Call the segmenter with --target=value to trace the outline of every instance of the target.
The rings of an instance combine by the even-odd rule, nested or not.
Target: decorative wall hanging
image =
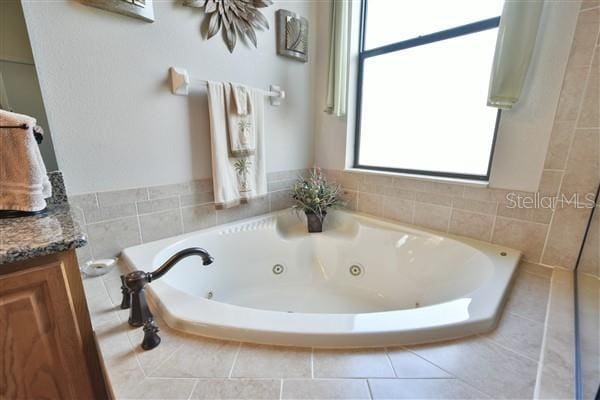
[[[126,15],[133,17],[142,19],[148,22],[153,22],[154,20],[153,0],[78,0],[83,4],[109,11]]]
[[[281,55],[293,58],[305,62],[308,60],[308,20],[305,18],[291,11],[281,9],[276,11],[277,27],[277,53]]]
[[[246,37],[257,48],[257,41],[255,29],[269,29],[269,25],[267,19],[258,9],[273,5],[272,0],[184,0],[183,4],[187,6],[199,8],[204,8],[204,12],[208,15],[208,22],[205,34],[208,40],[214,36],[222,29],[223,37],[230,52],[233,52],[236,45],[238,34],[243,41]]]

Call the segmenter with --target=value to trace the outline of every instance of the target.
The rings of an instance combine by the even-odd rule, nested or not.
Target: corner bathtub
[[[463,238],[439,235],[435,233],[354,213],[336,211],[327,215],[323,233],[307,234],[304,218],[286,210],[125,249],[122,255],[132,269],[152,271],[178,250],[195,246],[205,248],[215,259],[213,264],[204,267],[199,257],[189,257],[181,262],[162,278],[148,285],[148,294],[158,309],[158,314],[173,328],[210,337],[269,344],[321,347],[352,347],[402,345],[449,339],[487,331],[494,327],[500,315],[506,293],[520,257],[518,251]]]

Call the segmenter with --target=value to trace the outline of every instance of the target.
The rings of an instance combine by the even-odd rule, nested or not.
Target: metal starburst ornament
[[[257,41],[255,29],[269,29],[268,19],[257,9],[267,7],[273,4],[272,0],[184,0],[184,5],[197,8],[203,8],[208,18],[207,30],[205,33],[208,39],[214,36],[222,29],[225,42],[230,52],[233,52],[237,41],[237,37],[246,38],[256,47]]]

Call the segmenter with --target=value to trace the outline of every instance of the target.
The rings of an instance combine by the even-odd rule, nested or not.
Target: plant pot
[[[305,213],[307,218],[307,222],[308,232],[311,233],[322,232],[322,225],[327,213],[325,211],[320,217],[316,214],[312,213]]]

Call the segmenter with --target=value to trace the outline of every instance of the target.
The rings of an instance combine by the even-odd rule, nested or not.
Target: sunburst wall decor
[[[257,39],[255,29],[269,29],[269,25],[267,20],[263,14],[258,9],[267,7],[273,4],[272,0],[184,0],[184,5],[197,8],[203,8],[208,20],[207,28],[205,33],[208,40],[221,30],[227,46],[230,52],[233,52],[237,42],[238,34],[241,39],[247,38],[256,48],[257,44]]]

